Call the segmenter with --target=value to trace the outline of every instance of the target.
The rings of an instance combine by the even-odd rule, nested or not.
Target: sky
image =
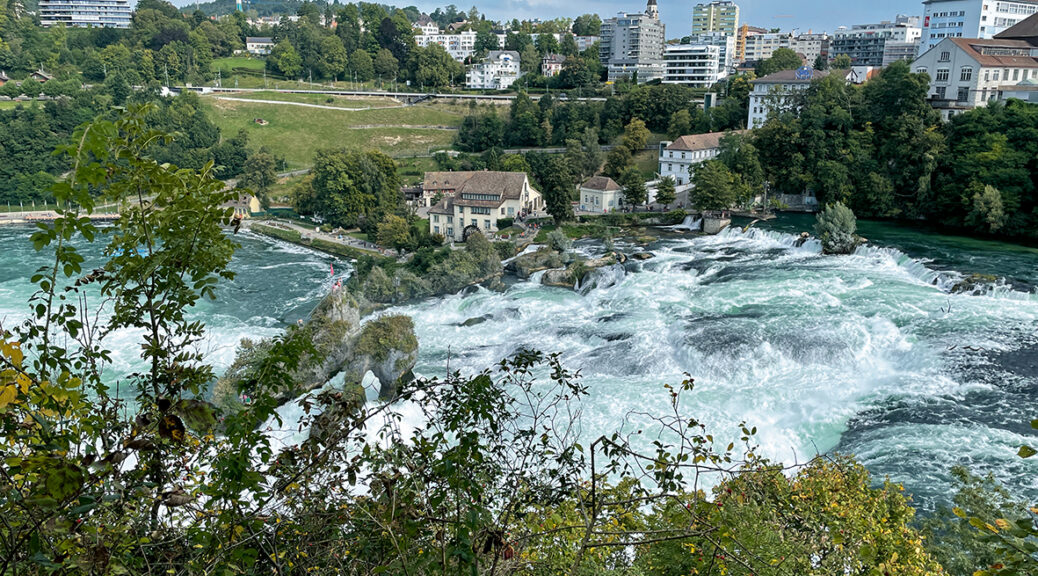
[[[896,14],[921,15],[923,8],[921,0],[738,0],[741,23],[768,28],[780,28],[787,31],[795,28],[803,32],[832,32],[839,26],[893,20]],[[468,10],[474,4],[491,19],[498,20],[515,18],[526,19],[536,18],[575,17],[584,13],[597,13],[604,19],[623,11],[632,13],[643,11],[645,0],[448,0],[419,1],[396,0],[394,4],[404,5],[413,4],[426,11],[454,2],[460,9]],[[666,25],[668,38],[677,38],[689,34],[691,23],[691,9],[697,0],[658,0],[661,17]]]

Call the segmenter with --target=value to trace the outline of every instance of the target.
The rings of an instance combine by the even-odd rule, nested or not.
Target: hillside
[[[246,94],[207,96],[203,101],[212,120],[225,135],[234,135],[243,129],[249,134],[250,147],[264,146],[286,159],[290,166],[295,168],[308,166],[317,149],[332,147],[377,149],[393,157],[424,155],[451,145],[462,120],[462,111],[455,112],[441,105],[425,105],[406,107],[390,99],[319,97],[313,95],[258,92]]]

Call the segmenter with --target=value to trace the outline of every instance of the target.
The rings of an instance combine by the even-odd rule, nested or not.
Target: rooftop
[[[742,134],[748,132],[743,130],[732,132],[719,132],[700,134],[682,136],[665,148],[665,150],[686,151],[698,151],[712,149],[718,147],[722,138],[727,134],[732,133]]]
[[[591,178],[581,185],[581,189],[601,191],[619,191],[623,188],[611,178],[604,176],[596,176]]]
[[[1038,58],[1031,56],[1031,51],[1034,47],[1028,42],[1022,40],[1002,39],[982,39],[950,38],[949,40],[975,60],[982,66],[987,67],[1038,68]],[[997,52],[1006,52],[1001,55]]]
[[[750,81],[754,84],[785,84],[808,83],[828,76],[832,72],[829,70],[811,70],[811,77],[799,77],[799,70],[786,70],[778,72]]]
[[[1038,38],[1038,13],[1037,13],[1017,23],[1017,24],[994,36],[995,39],[1031,39]]]
[[[273,43],[272,38],[270,37],[247,37],[246,40],[247,43]]]

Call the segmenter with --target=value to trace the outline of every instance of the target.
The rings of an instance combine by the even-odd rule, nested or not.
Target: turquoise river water
[[[666,236],[651,246],[655,259],[598,272],[595,286],[578,291],[544,287],[535,282],[515,282],[503,293],[478,290],[392,309],[414,317],[420,345],[419,374],[442,375],[449,357],[451,368],[476,373],[524,346],[562,354],[567,367],[580,370],[592,393],[583,408],[583,433],[589,438],[614,430],[631,411],[664,412],[669,404],[662,385],[680,383],[687,371],[698,383],[683,409],[706,423],[719,443],[737,439],[740,421],[755,426],[764,455],[790,462],[833,450],[856,454],[875,474],[903,482],[924,508],[948,497],[949,466],[962,462],[978,472],[993,472],[1022,496],[1038,497],[1038,462],[1024,461],[1014,455],[1022,442],[1038,442],[1028,423],[1038,416],[1038,249],[919,232],[888,224],[863,222],[861,231],[872,243],[849,257],[823,256],[814,240],[798,247],[795,234],[811,228],[809,218],[790,216],[744,233],[737,228],[713,237]],[[344,276],[349,266],[323,254],[244,234],[233,265],[238,277],[220,288],[218,300],[201,305],[193,314],[210,326],[206,351],[218,370],[229,365],[239,338],[269,336],[308,313],[329,285],[329,265]],[[6,326],[24,317],[31,273],[46,260],[31,249],[26,228],[0,228],[0,318]],[[955,294],[949,289],[963,274],[995,274],[1005,281],[970,294]],[[114,377],[134,370],[137,351],[118,342],[134,334],[116,334]],[[590,255],[603,251],[596,243],[579,243],[576,249]],[[466,328],[460,325],[474,316],[487,321]]]

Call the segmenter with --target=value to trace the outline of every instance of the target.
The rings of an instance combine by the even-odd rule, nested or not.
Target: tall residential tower
[[[663,78],[664,72],[663,56],[665,40],[665,28],[659,17],[656,0],[648,0],[645,12],[634,14],[621,13],[614,17],[604,21],[601,28],[600,59],[607,68],[609,81],[614,81],[623,78],[636,78],[638,82],[642,83]]]
[[[735,37],[739,27],[739,7],[732,1],[716,0],[708,3],[701,3],[694,6],[692,20],[692,35],[707,34],[722,34]]]

